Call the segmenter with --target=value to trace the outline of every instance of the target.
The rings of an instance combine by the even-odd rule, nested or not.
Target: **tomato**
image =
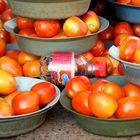
[[[140,97],[140,91],[139,87],[131,83],[127,83],[123,88],[125,93],[125,96],[134,97]]]
[[[107,63],[107,70],[108,74],[111,74],[113,69],[113,66],[111,61],[109,57],[105,57],[99,56],[101,57],[95,57],[89,62],[94,62],[92,63],[99,62],[103,62],[103,61]]]
[[[37,60],[39,59],[39,57],[26,52],[21,51],[18,56],[18,60],[19,64],[23,65],[24,64],[27,62]]]
[[[13,44],[17,44],[17,42],[16,35],[12,33],[9,33],[9,43]]]
[[[4,98],[0,97],[0,103],[3,103],[7,102]]]
[[[60,24],[58,20],[36,20],[34,24],[35,31],[37,35],[38,36],[42,38],[49,38],[54,36],[58,34],[60,30]]]
[[[127,97],[120,99],[118,102],[118,108],[116,112],[116,116],[119,118],[129,118],[127,119],[132,118],[139,117],[140,115],[140,110],[139,112],[140,108],[140,98],[138,97]]]
[[[66,36],[70,37],[83,36],[87,34],[88,30],[88,28],[85,22],[84,22],[79,18],[75,16],[73,16],[69,18],[65,20],[65,21],[63,25],[63,31]]]
[[[101,56],[103,53],[105,49],[105,46],[103,42],[98,38],[97,38],[94,45],[93,46],[91,51],[94,56],[97,57]]]
[[[40,77],[40,60],[33,60],[35,61],[30,61],[25,63],[23,66],[23,72],[24,76],[29,77]]]
[[[18,16],[16,18],[16,22],[19,29],[29,28],[33,28],[34,26],[34,20],[32,19],[22,17]]]
[[[88,28],[91,33],[97,32],[99,30],[100,26],[100,21],[98,15],[93,11],[89,11],[87,12],[81,16],[81,19],[86,23]]]
[[[112,41],[114,37],[113,32],[113,27],[110,25],[107,29],[102,32],[98,34],[99,37],[103,42]]]
[[[6,51],[6,42],[4,41],[5,40],[0,38],[0,57],[5,55]]]
[[[26,28],[22,29],[17,33],[23,36],[30,36],[35,33],[34,29],[32,28]]]
[[[6,30],[2,29],[0,29],[0,38],[4,39],[6,42],[9,42],[9,34]]]
[[[14,92],[13,92],[3,98],[7,101],[5,102],[10,103],[8,104],[12,105],[12,101],[14,97],[24,91],[16,91]]]
[[[39,105],[45,105],[52,101],[54,98],[56,94],[56,90],[54,86],[52,86],[54,85],[48,82],[41,82],[36,84],[31,88],[31,92],[32,91],[38,94],[39,96]]]
[[[102,91],[107,94],[111,95],[113,97],[117,100],[118,100],[124,97],[125,95],[125,93],[121,87],[116,83],[112,82],[107,82],[109,83],[104,84],[101,91]]]
[[[8,9],[4,11],[1,16],[3,22],[4,22],[13,18],[14,18],[14,14],[12,13],[11,9]]]
[[[0,94],[6,94],[4,95],[10,94],[10,93],[15,91],[17,87],[17,84],[15,78],[12,76],[14,75],[12,75],[6,71],[5,71],[1,69],[0,70],[0,85],[3,85],[1,86],[0,87]]]
[[[97,81],[92,83],[92,85],[90,89],[91,91],[96,93],[97,92],[102,91],[103,86],[107,83],[110,82],[104,79],[99,79],[101,80],[97,80]]]
[[[117,102],[115,98],[103,92],[91,92],[89,95],[88,104],[90,109],[93,114],[94,115],[99,118],[109,118],[116,112],[117,108]]]
[[[114,42],[115,46],[117,46],[117,47],[121,45],[124,40],[129,36],[131,35],[124,33],[120,33],[122,34],[119,34],[115,37]]]
[[[88,63],[91,59],[92,61],[93,56],[94,57],[91,51],[88,51],[82,54],[82,55],[85,59]]]
[[[7,50],[5,56],[9,57],[17,61],[18,60],[18,56],[20,52],[20,50]]]
[[[136,49],[136,48],[140,46],[140,39],[138,37],[132,36],[128,36],[122,43],[120,46],[119,53],[119,57],[124,60],[129,62],[133,62],[134,60],[134,56]]]
[[[0,68],[8,72],[14,76],[22,76],[23,74],[22,68],[20,64],[15,60],[9,57],[5,56],[4,56],[0,58]]]
[[[13,109],[11,105],[5,102],[1,102],[3,103],[0,103],[0,117],[13,116],[14,114],[14,113]]]
[[[118,71],[120,75],[124,75],[124,72],[121,64],[119,63],[118,67]]]
[[[118,22],[114,27],[113,34],[114,32],[114,36],[115,38],[118,34],[125,33],[132,35],[133,35],[133,31],[129,23],[127,22]]]
[[[39,98],[38,94],[32,91],[26,91],[22,92],[14,97],[12,101],[12,106],[14,111],[16,115],[20,115],[34,112],[38,110],[39,110]]]
[[[136,50],[134,54],[134,62],[138,64],[140,64],[140,48],[136,48]]]
[[[70,79],[68,83],[66,85],[66,93],[68,97],[72,98],[78,94],[80,92],[85,91],[89,89],[91,85],[91,81],[85,76],[75,76],[74,78]]]
[[[116,0],[116,2],[123,4],[130,4],[131,2],[131,0]]]
[[[91,116],[92,114],[90,110],[88,105],[89,91],[85,91],[81,92],[77,95],[74,97],[73,96],[72,103],[72,108],[76,111],[82,114]]]
[[[5,2],[4,4],[3,0],[0,0],[0,14],[2,14],[5,9]]]
[[[140,0],[132,0],[132,5],[139,6],[140,6]]]
[[[52,37],[53,38],[67,38],[67,36],[59,34]]]
[[[4,24],[2,20],[0,18],[0,29],[3,29],[3,24]]]
[[[140,37],[140,24],[134,24],[133,27],[134,34],[139,37]]]

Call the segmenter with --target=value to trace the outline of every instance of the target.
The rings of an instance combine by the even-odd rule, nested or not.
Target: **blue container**
[[[122,20],[127,21],[131,23],[138,24],[140,24],[140,6],[136,6],[130,5],[120,4],[116,2],[114,1],[116,0],[108,0],[108,2],[110,2],[114,7],[115,13],[118,18]]]

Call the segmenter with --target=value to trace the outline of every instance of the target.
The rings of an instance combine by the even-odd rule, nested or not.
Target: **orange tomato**
[[[26,52],[21,51],[18,56],[18,60],[19,64],[23,65],[24,64],[27,62],[35,60],[38,60],[39,58],[39,57]]]
[[[14,113],[13,109],[11,105],[5,102],[1,102],[0,105],[0,117],[13,116],[14,114]]]
[[[130,4],[131,2],[131,0],[115,0],[119,3],[124,4]]]
[[[91,92],[89,95],[89,99],[88,101],[89,107],[91,111],[93,114],[94,115],[99,118],[111,118],[109,117],[113,116],[117,109],[117,102],[115,98],[103,92]]]
[[[26,91],[22,92],[14,97],[12,100],[12,105],[14,112],[16,115],[20,115],[34,112],[38,110],[39,110],[39,98],[38,94],[32,91]]]
[[[137,86],[131,83],[127,83],[123,88],[125,93],[125,96],[134,97],[140,97],[140,88]]]
[[[7,102],[4,98],[0,97],[0,103],[2,103],[5,102],[3,103]]]
[[[4,29],[0,29],[0,38],[4,39],[8,44],[9,41],[9,33]]]
[[[134,62],[140,64],[140,48],[136,48],[136,50],[134,54]]]
[[[89,51],[82,54],[82,55],[86,60],[88,62],[93,59],[94,56],[93,55],[91,51]]]
[[[95,43],[93,47],[92,46],[92,50],[91,50],[93,55],[96,57],[98,57],[102,55],[105,49],[105,46],[103,42],[98,38],[97,38]]]
[[[23,74],[22,68],[20,64],[15,60],[9,57],[5,56],[4,56],[0,58],[0,68],[8,72],[14,76],[22,76]]]
[[[87,12],[83,15],[81,17],[82,20],[86,23],[88,28],[91,33],[97,32],[99,30],[100,26],[100,21],[98,15],[93,11],[89,11]]]
[[[33,60],[35,61],[30,61],[25,63],[23,66],[23,72],[24,76],[31,77],[40,77],[40,61],[38,60]]]
[[[0,38],[0,57],[5,55],[6,51],[6,42],[4,41],[5,40]]]
[[[17,61],[18,60],[18,56],[20,52],[19,50],[7,50],[5,56],[9,57]]]
[[[88,28],[85,22],[84,22],[79,18],[75,16],[73,16],[69,18],[65,20],[65,21],[63,25],[63,31],[66,36],[70,37],[83,36],[87,34],[88,30]]]
[[[72,108],[76,111],[82,114],[91,116],[92,114],[89,108],[88,102],[89,94],[91,92],[87,91],[82,91],[84,92],[81,92],[76,96],[72,99]]]
[[[118,117],[116,118],[127,118],[125,119],[140,117],[140,98],[138,97],[125,97],[121,99],[118,101],[118,108],[115,115]]]
[[[140,0],[132,0],[132,5],[139,6],[140,6]]]
[[[59,34],[52,37],[53,38],[67,38],[67,36]]]
[[[1,69],[0,70],[0,85],[3,85],[1,86],[0,87],[0,94],[6,94],[4,95],[9,94],[10,94],[10,93],[15,91],[17,87],[17,84],[15,78],[12,76],[14,75],[12,75],[6,71],[5,71]]]

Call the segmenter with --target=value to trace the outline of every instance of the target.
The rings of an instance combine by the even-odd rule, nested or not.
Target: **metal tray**
[[[60,97],[60,91],[55,85],[56,91],[56,95],[54,99],[51,102],[41,109],[35,112],[24,115],[18,115],[6,117],[0,118],[0,138],[4,137],[8,137],[20,135],[24,133],[30,132],[31,131],[35,129],[41,125],[46,119],[46,117],[47,111],[51,109],[58,101]],[[35,84],[39,82],[45,81],[43,80],[33,78],[25,77],[16,77],[16,79],[18,86],[18,90],[30,90],[31,87]]]
[[[12,33],[15,34],[16,34],[18,44],[21,49],[22,50],[29,53],[39,56],[50,56],[52,52],[75,52],[75,55],[78,55],[91,49],[93,46],[97,37],[98,33],[102,32],[103,31],[109,26],[109,21],[102,17],[99,17],[101,25],[99,31],[90,35],[82,36],[78,37],[62,38],[64,39],[58,38],[38,38],[28,37],[22,36],[16,33],[15,30],[17,26],[16,23],[16,19],[12,19],[6,22],[5,21],[4,27],[7,31]]]
[[[67,110],[71,112],[74,116],[78,124],[85,130],[91,133],[99,135],[113,137],[117,137],[132,136],[140,134],[140,118],[130,119],[104,119],[93,117],[91,117],[78,113],[72,109],[71,104],[71,99],[67,97],[65,90],[63,90],[61,94],[60,101],[61,105]],[[106,78],[107,80],[115,82],[122,86],[126,84],[128,82],[125,77],[126,76],[110,76]],[[94,78],[90,80],[93,82],[94,82],[100,78]]]
[[[64,19],[74,15],[77,16],[79,16],[85,13],[89,8],[91,0],[8,0],[8,1],[13,12],[16,15],[29,18],[40,19]]]

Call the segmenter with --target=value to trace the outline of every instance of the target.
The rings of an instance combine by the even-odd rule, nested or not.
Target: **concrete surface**
[[[72,114],[71,114],[61,107],[60,103],[58,103],[57,106],[56,106],[48,112],[47,116],[46,121],[42,126],[35,130],[29,133],[16,137],[10,138],[6,138],[0,139],[1,140],[119,140],[140,140],[140,136],[130,137],[119,138],[115,138],[99,136],[89,133],[85,131],[77,125],[75,120]]]

